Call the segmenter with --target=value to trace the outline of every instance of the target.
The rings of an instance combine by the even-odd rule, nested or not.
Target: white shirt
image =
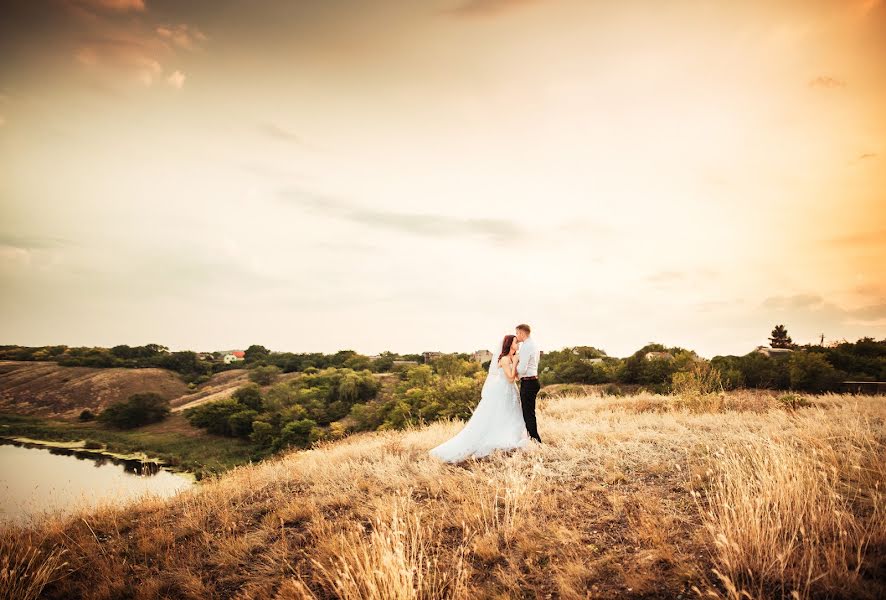
[[[525,339],[521,344],[517,354],[519,359],[517,370],[519,377],[530,377],[538,375],[538,368],[540,357],[540,353],[531,335]]]

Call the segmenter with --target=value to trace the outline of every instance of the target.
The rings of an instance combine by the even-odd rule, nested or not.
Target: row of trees
[[[343,350],[333,354],[311,353],[273,352],[261,345],[251,345],[244,353],[244,360],[225,365],[222,359],[223,353],[213,352],[205,358],[193,351],[170,352],[168,347],[157,344],[148,344],[143,346],[118,345],[111,348],[97,347],[69,347],[64,345],[33,347],[13,345],[0,346],[0,360],[19,360],[54,361],[63,366],[82,366],[98,368],[140,368],[153,367],[169,369],[180,374],[185,381],[197,385],[209,380],[213,374],[232,369],[274,366],[286,373],[303,371],[307,369],[348,368],[356,371],[391,372],[395,361],[422,361],[421,354],[400,354],[385,352],[373,360],[352,350]]]
[[[837,391],[842,381],[886,381],[886,340],[877,341],[872,338],[863,338],[854,343],[846,342],[832,346],[808,345],[800,346],[793,344],[783,327],[774,331],[774,347],[789,349],[793,351],[770,356],[756,351],[740,356],[715,356],[709,363],[719,371],[725,388],[758,388],[789,389],[811,392]],[[639,384],[658,392],[670,392],[676,374],[689,372],[697,362],[702,361],[694,352],[678,347],[666,347],[660,344],[648,344],[625,359],[609,357],[601,350],[591,347],[575,347],[545,354],[541,362],[541,384],[546,385],[557,383],[599,384],[604,383]]]

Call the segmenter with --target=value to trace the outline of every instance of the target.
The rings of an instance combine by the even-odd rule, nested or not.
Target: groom
[[[516,338],[521,343],[518,352],[517,372],[520,377],[520,395],[523,415],[528,434],[539,443],[542,443],[537,430],[535,411],[536,397],[540,388],[538,377],[538,368],[540,353],[534,341],[530,336],[530,326],[526,324],[516,325]]]

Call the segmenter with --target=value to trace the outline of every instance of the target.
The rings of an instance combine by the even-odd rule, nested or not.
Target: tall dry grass
[[[810,397],[788,405],[769,393],[739,392],[619,397],[548,397],[539,402],[539,426],[546,445],[454,466],[437,462],[426,451],[456,433],[462,424],[440,422],[421,429],[362,434],[235,470],[170,499],[146,499],[127,509],[111,507],[47,519],[32,528],[7,528],[0,537],[11,564],[28,565],[37,580],[37,563],[11,541],[27,535],[39,541],[41,556],[63,551],[66,564],[46,562],[53,574],[41,593],[46,598],[427,598],[623,598],[627,597],[814,598],[837,597],[871,599],[885,595],[886,537],[882,496],[886,445],[884,398],[831,395]]]

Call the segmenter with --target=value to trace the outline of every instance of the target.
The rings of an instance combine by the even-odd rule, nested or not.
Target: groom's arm
[[[517,374],[521,377],[525,376],[528,368],[529,357],[530,353],[528,352],[523,352],[524,345],[522,343],[521,346],[518,350],[517,355],[519,361],[517,365]]]

